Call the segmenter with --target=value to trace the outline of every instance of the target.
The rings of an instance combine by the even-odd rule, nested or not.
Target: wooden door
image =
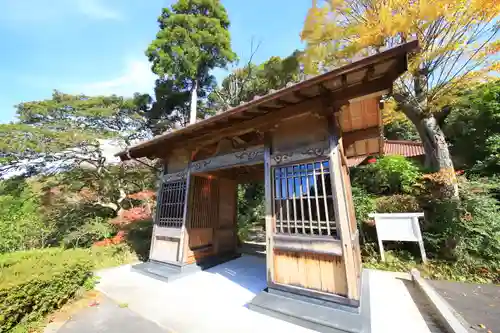
[[[237,183],[233,180],[221,178],[219,181],[219,215],[218,224],[215,228],[214,231],[216,247],[216,253],[220,254],[234,252],[236,249],[237,244],[236,225],[237,191]]]

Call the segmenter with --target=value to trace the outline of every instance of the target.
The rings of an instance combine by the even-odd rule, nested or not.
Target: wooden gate
[[[330,175],[329,161],[325,159],[302,162],[272,167],[272,188],[274,225],[272,234],[273,240],[273,270],[272,283],[277,286],[281,285],[300,288],[341,295],[347,295],[344,266],[342,259],[342,251],[338,237],[336,224]]]

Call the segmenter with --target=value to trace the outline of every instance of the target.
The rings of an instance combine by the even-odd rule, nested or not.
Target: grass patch
[[[451,262],[436,260],[428,260],[428,264],[424,264],[412,257],[408,252],[402,251],[387,251],[385,255],[386,257],[386,262],[381,262],[378,255],[367,256],[363,258],[363,265],[365,268],[400,272],[409,272],[412,268],[416,268],[421,272],[423,276],[430,279],[477,283],[487,283],[500,284],[500,268],[499,263],[490,263],[458,262]]]

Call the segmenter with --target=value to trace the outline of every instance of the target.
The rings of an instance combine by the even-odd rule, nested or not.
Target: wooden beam
[[[305,160],[310,158],[325,157],[329,156],[329,145],[327,141],[320,141],[313,144],[296,148],[292,150],[274,151],[271,157],[271,165],[274,166],[282,164]]]
[[[273,237],[274,249],[278,250],[296,252],[303,252],[327,255],[342,256],[342,246],[340,241],[336,239],[319,236],[305,235],[306,236],[274,234]]]
[[[224,154],[232,151],[234,148],[232,140],[227,138],[223,138],[225,139],[222,139],[218,142],[215,154],[217,155],[222,154]]]
[[[339,139],[340,130],[336,124],[334,115],[327,117],[329,133],[329,141],[330,149],[329,164],[330,168],[332,192],[337,234],[340,238],[342,245],[342,250],[343,260],[345,267],[347,291],[347,295],[349,299],[356,299],[358,294],[357,275],[355,268],[355,261],[352,244],[349,215],[346,203],[347,197],[345,191],[345,186],[344,181],[346,181],[342,175],[342,170],[340,150]],[[325,105],[326,109],[330,106]]]
[[[362,83],[367,83],[373,76],[375,72],[375,68],[374,65],[372,65],[368,67],[365,73],[365,75],[362,81],[364,82]]]
[[[193,195],[192,195],[194,187],[191,181],[191,174],[189,170],[190,166],[188,165],[188,170],[186,173],[186,188],[184,201],[183,214],[183,220],[182,224],[179,244],[178,251],[178,255],[177,260],[182,263],[185,259],[184,243],[185,239],[186,230],[186,226],[190,212],[189,213],[189,209],[192,208],[192,199]],[[189,164],[192,162],[189,160]]]
[[[267,112],[271,112],[282,109],[284,107],[275,107],[263,106],[259,106],[258,109],[259,110]]]
[[[348,101],[351,103],[359,102],[367,99],[378,98],[379,98],[384,95],[386,95],[390,93],[391,89],[390,88],[388,89],[381,90],[373,93],[354,98]]]
[[[238,122],[238,123],[231,127],[225,128],[219,131],[206,134],[194,139],[185,141],[179,145],[181,146],[196,147],[200,145],[204,145],[219,141],[221,138],[239,135],[264,128],[266,129],[273,126],[275,124],[303,113],[307,113],[314,109],[321,108],[321,100],[318,98],[314,98],[297,104],[293,106],[279,109],[267,114],[245,121]]]
[[[271,132],[266,132],[264,142],[265,142],[264,151],[264,173],[265,195],[265,215],[266,237],[266,256],[267,280],[268,286],[274,282],[274,263],[273,254],[274,243],[273,238],[275,222],[274,223],[273,206],[273,184],[271,170],[271,163],[272,141]]]
[[[195,173],[221,169],[238,166],[259,164],[264,162],[264,148],[261,146],[251,148],[239,151],[217,156],[211,157],[203,160],[192,162],[190,171]]]
[[[380,133],[379,142],[379,153],[382,157],[384,154],[384,148],[385,142],[384,138],[383,125],[383,118],[382,114],[383,110],[383,103],[379,103],[378,106],[378,113],[379,129]]]
[[[347,158],[345,154],[345,150],[346,151],[343,145],[343,139],[342,136],[339,140],[339,144],[341,148],[340,150],[342,162],[346,167],[348,167],[348,163]]]
[[[245,141],[238,136],[235,136],[232,138],[237,144],[242,145],[246,144],[246,141]]]
[[[393,81],[397,77],[394,73],[389,75],[385,76],[374,79],[365,83],[361,82],[357,84],[331,92],[329,98],[337,104],[344,104],[350,100],[359,97],[371,94],[388,89],[392,87]]]
[[[296,104],[297,104],[297,103],[286,101],[281,99],[277,99],[275,102],[275,104],[279,105],[283,107],[288,106],[292,106]],[[299,101],[298,103],[300,103]]]
[[[188,178],[189,172],[189,167],[179,172],[164,174],[162,176],[162,181],[166,183],[167,182],[176,181]]]
[[[296,91],[292,94],[296,97],[301,100],[306,100],[311,98],[311,96],[306,95],[300,92],[301,91]]]
[[[368,139],[376,138],[380,137],[380,129],[377,125],[377,127],[372,127],[365,129],[357,130],[349,132],[343,133],[342,137],[343,139],[344,150],[346,150],[353,144],[357,141]]]

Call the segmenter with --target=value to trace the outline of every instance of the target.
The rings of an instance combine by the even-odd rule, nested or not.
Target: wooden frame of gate
[[[239,182],[261,179],[265,184],[267,282],[270,288],[357,306],[360,296],[361,262],[358,233],[351,194],[347,158],[383,152],[382,122],[380,98],[390,90],[395,79],[407,70],[407,54],[417,48],[417,42],[410,42],[332,71],[270,93],[210,118],[188,126],[183,129],[161,135],[117,154],[123,160],[145,157],[162,160],[165,167],[159,191],[150,259],[172,265],[184,266],[223,261],[237,253],[236,205],[236,189]]]

